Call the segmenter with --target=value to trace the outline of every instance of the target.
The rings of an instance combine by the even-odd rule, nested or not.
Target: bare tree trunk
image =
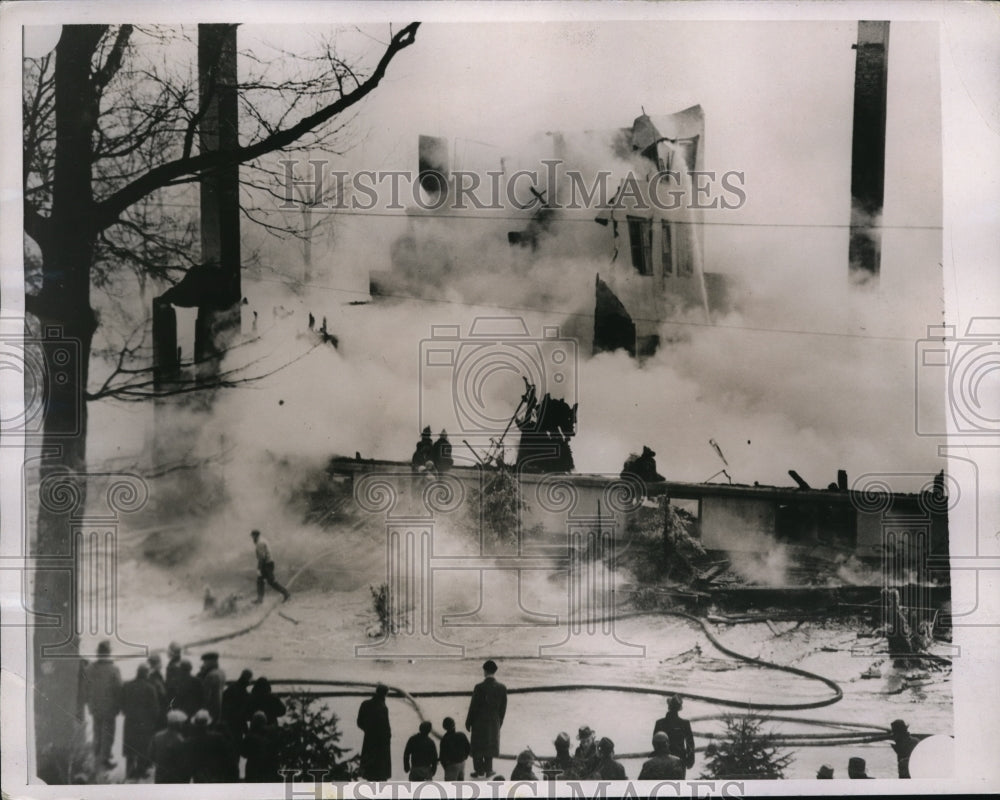
[[[74,546],[71,516],[82,514],[86,503],[86,446],[87,424],[85,396],[92,339],[97,322],[90,306],[90,275],[95,239],[92,222],[92,135],[97,111],[91,79],[91,59],[105,28],[101,26],[65,26],[57,50],[55,99],[57,136],[52,209],[47,236],[42,238],[43,284],[37,305],[47,372],[47,387],[37,532],[31,554],[42,568],[35,572],[33,612],[53,616],[38,621],[32,631],[33,691],[37,776],[49,784],[71,782],[74,743],[80,741],[82,712],[78,688],[79,656],[72,566]]]

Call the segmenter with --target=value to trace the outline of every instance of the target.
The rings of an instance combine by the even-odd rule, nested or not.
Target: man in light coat
[[[257,598],[254,602],[258,604],[263,602],[265,583],[283,595],[283,600],[288,601],[290,594],[287,589],[278,582],[275,577],[275,564],[271,555],[268,542],[262,537],[259,530],[252,530],[251,537],[255,546],[258,567],[257,590]]]

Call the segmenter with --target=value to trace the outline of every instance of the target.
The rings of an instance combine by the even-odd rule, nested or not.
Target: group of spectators
[[[466,760],[472,755],[473,765],[472,779],[499,779],[493,769],[493,759],[499,756],[500,731],[506,714],[507,690],[495,677],[499,667],[492,659],[483,664],[484,680],[474,687],[464,727],[471,735],[471,740],[457,728],[453,718],[447,716],[442,723],[445,732],[437,746],[431,737],[432,723],[424,720],[405,745],[402,766],[410,781],[433,780],[440,764],[446,781],[464,780]],[[539,780],[535,767],[547,778],[614,780],[627,780],[624,766],[616,759],[614,742],[608,736],[598,739],[593,729],[586,725],[578,729],[578,745],[572,754],[570,735],[561,732],[555,739],[556,758],[542,761],[528,748],[520,752],[510,780]],[[694,763],[695,745],[690,723],[679,715],[683,700],[677,695],[669,697],[667,714],[656,722],[652,739],[653,755],[643,765],[639,779],[683,779]],[[356,723],[364,733],[360,762],[360,777],[370,781],[386,781],[391,778],[392,768],[390,754],[391,728],[386,700],[390,689],[379,683],[372,697],[361,703]]]
[[[229,685],[216,652],[203,653],[198,674],[177,643],[170,643],[165,668],[158,652],[137,666],[135,678],[123,683],[119,669],[111,659],[110,641],[100,642],[96,661],[81,668],[81,697],[91,713],[95,768],[113,769],[116,765],[111,756],[119,713],[124,716],[123,752],[126,760],[126,780],[144,780],[153,772],[155,783],[227,783],[240,781],[240,757],[245,757],[244,782],[281,782],[278,721],[287,711],[267,680],[246,669]],[[492,760],[500,754],[500,732],[506,714],[507,689],[496,680],[497,664],[490,659],[483,664],[484,680],[474,687],[465,723],[472,742],[450,716],[444,719],[440,748],[431,737],[432,723],[424,720],[405,745],[402,767],[411,781],[432,780],[441,765],[444,781],[464,781],[466,760],[472,755],[474,770],[469,777],[496,780]],[[529,748],[520,752],[510,779],[532,781],[547,778],[598,780],[627,780],[625,768],[616,758],[614,742],[585,724],[577,732],[578,745],[571,754],[571,737],[563,731],[554,739],[555,758],[540,761]],[[652,755],[641,767],[638,780],[682,780],[695,761],[695,744],[690,722],[680,716],[682,697],[668,697],[668,712],[653,725]],[[390,689],[379,683],[372,697],[361,703],[356,723],[364,733],[359,770],[361,779],[388,782],[392,772],[390,752],[391,729],[386,699]],[[909,756],[918,741],[910,735],[904,720],[896,720],[891,724],[900,778],[909,778]],[[868,778],[864,760],[853,756],[848,765],[849,778]],[[824,764],[816,778],[833,778],[833,768]]]
[[[114,769],[112,754],[118,714],[124,715],[123,748],[126,780],[144,780],[153,772],[155,783],[211,783],[240,781],[240,757],[247,759],[243,779],[252,782],[280,782],[277,720],[285,714],[285,704],[274,695],[267,677],[254,679],[251,670],[243,670],[236,681],[228,685],[216,652],[205,652],[201,657],[201,667],[197,675],[177,644],[170,643],[165,669],[160,655],[155,653],[137,667],[135,678],[123,683],[119,668],[112,662],[110,641],[102,641],[97,647],[97,660],[81,668],[81,698],[91,713],[95,769]]]

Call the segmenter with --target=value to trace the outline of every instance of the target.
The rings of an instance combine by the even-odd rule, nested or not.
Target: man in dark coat
[[[614,758],[614,743],[609,737],[603,737],[597,745],[598,760],[594,769],[588,777],[593,780],[627,780],[623,765]]]
[[[135,678],[125,683],[122,688],[122,710],[124,717],[123,750],[126,761],[126,778],[140,778],[145,776],[149,769],[148,753],[151,740],[157,729],[160,713],[159,697],[154,686],[148,679],[149,669],[147,664],[139,664]]]
[[[442,430],[438,439],[433,446],[433,461],[436,469],[439,473],[448,471],[453,467],[452,447],[447,434],[446,430]]]
[[[167,713],[167,728],[155,734],[152,738],[149,750],[149,757],[155,769],[154,783],[189,783],[191,775],[188,771],[188,758],[186,741],[181,730],[188,719],[183,711],[172,710]]]
[[[182,677],[181,660],[182,662],[182,653],[180,645],[176,642],[171,642],[168,647],[168,654],[169,658],[165,668],[164,679],[167,697],[167,708],[176,707],[175,701]]]
[[[684,764],[679,757],[672,755],[669,750],[670,742],[668,733],[664,731],[658,731],[653,735],[652,744],[654,753],[653,757],[644,762],[638,777],[639,780],[683,780],[686,771]]]
[[[239,778],[238,770],[239,756],[229,737],[212,728],[212,719],[207,710],[201,709],[193,717],[191,734],[187,741],[188,770],[195,783],[224,783],[237,782]]]
[[[264,711],[269,725],[276,725],[279,718],[286,714],[286,706],[280,698],[274,695],[269,680],[261,675],[255,682],[250,694],[248,710],[251,717],[255,711]]]
[[[444,770],[444,780],[449,781],[463,781],[465,763],[471,752],[471,747],[468,739],[464,733],[456,731],[454,718],[446,717],[442,722],[445,732],[440,741],[440,762]]]
[[[507,691],[505,686],[496,680],[497,664],[491,659],[483,664],[484,680],[475,686],[470,703],[464,728],[471,733],[471,747],[474,771],[471,777],[487,777],[493,775],[493,758],[500,754],[500,730],[505,717],[507,702]]]
[[[388,781],[391,775],[391,759],[390,750],[391,730],[386,702],[388,687],[381,683],[376,686],[373,696],[360,704],[357,719],[357,725],[365,733],[360,756],[360,775],[368,781]]]
[[[671,695],[668,699],[668,711],[666,716],[657,720],[654,727],[654,733],[661,731],[668,733],[671,754],[680,758],[686,769],[690,769],[694,766],[695,754],[695,745],[691,726],[689,721],[679,716],[679,712],[684,704],[680,695]]]
[[[238,745],[245,734],[248,721],[250,717],[249,710],[249,686],[253,676],[252,670],[244,669],[235,683],[225,688],[222,695],[221,704],[221,721],[231,733],[234,742]]]
[[[219,655],[215,651],[204,653],[201,657],[202,665],[197,677],[200,681],[202,686],[202,708],[207,709],[214,723],[221,721],[222,696],[226,683],[226,675],[219,665]]]
[[[165,681],[161,670],[162,666],[162,660],[159,653],[152,653],[147,660],[149,671],[148,679],[156,691],[160,710],[160,714],[157,723],[157,731],[166,727],[166,715],[168,708],[168,704]]]
[[[872,776],[867,775],[866,768],[866,760],[860,757],[850,757],[848,764],[848,775],[849,779],[871,779]]]
[[[192,674],[193,666],[189,660],[183,659],[180,663],[180,674],[178,678],[172,707],[183,711],[190,720],[203,705],[203,690],[201,682]]]
[[[432,726],[429,721],[422,721],[419,727],[419,732],[410,737],[404,749],[404,769],[407,773],[410,781],[430,780],[435,775],[438,758],[437,748],[430,736]]]
[[[542,768],[544,778],[568,780],[578,777],[574,769],[573,757],[570,751],[571,741],[569,734],[565,732],[560,732],[553,743],[556,753],[555,758],[548,761]]]
[[[536,782],[539,780],[533,769],[534,757],[532,751],[527,749],[520,752],[517,757],[515,766],[510,777],[510,781],[529,781]]]
[[[434,446],[430,426],[426,426],[421,433],[421,438],[416,445],[415,450],[411,458],[411,464],[414,471],[421,470],[428,461],[434,462]]]
[[[908,727],[904,720],[898,719],[891,722],[891,728],[893,739],[892,747],[897,756],[898,770],[898,778],[903,779],[910,779],[909,764],[910,756],[918,741],[909,734]]]
[[[95,765],[110,769],[116,765],[110,756],[114,740],[117,716],[121,709],[122,681],[120,671],[110,659],[111,647],[109,640],[99,642],[97,650],[98,658],[88,666],[85,676],[87,706],[92,716]]]
[[[250,721],[250,729],[244,738],[240,747],[240,754],[246,758],[245,782],[277,783],[281,781],[277,744],[277,730],[274,726],[268,725],[266,715],[261,711],[256,711]]]
[[[573,763],[573,768],[576,775],[586,778],[596,769],[598,758],[596,738],[595,732],[589,726],[585,725],[579,728],[577,737],[579,744],[574,752]]]

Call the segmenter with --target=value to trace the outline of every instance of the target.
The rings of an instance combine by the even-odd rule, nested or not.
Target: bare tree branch
[[[352,91],[289,127],[279,130],[252,144],[231,150],[206,153],[190,158],[180,158],[158,166],[125,186],[103,201],[96,204],[93,218],[96,229],[101,230],[114,223],[124,210],[143,197],[184,175],[201,173],[207,170],[250,161],[268,153],[284,149],[306,134],[360,101],[378,86],[394,56],[414,42],[419,22],[410,24],[394,35],[370,77]]]
[[[133,30],[133,25],[123,24],[119,29],[110,53],[106,61],[95,73],[93,77],[93,83],[95,94],[98,98],[110,81],[120,69],[125,49]]]

